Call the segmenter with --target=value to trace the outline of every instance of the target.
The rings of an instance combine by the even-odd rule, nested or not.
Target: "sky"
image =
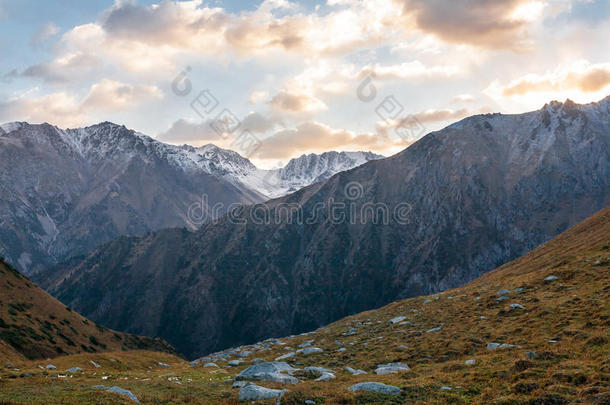
[[[340,0],[310,1],[267,0],[256,2],[229,0],[156,1],[0,0],[0,122],[25,121],[32,123],[47,122],[62,128],[81,127],[107,121],[118,123],[167,143],[199,146],[210,143],[237,151],[261,167],[277,167],[304,153],[318,153],[330,150],[367,150],[390,156],[424,135],[470,115],[492,112],[517,113],[539,109],[548,101],[571,99],[580,103],[595,102],[610,94],[610,0]]]

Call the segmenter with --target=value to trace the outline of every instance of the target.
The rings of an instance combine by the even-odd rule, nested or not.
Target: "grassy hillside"
[[[65,354],[88,353],[123,350],[143,349],[175,352],[172,348],[160,339],[153,339],[112,331],[83,317],[53,298],[0,258],[0,359],[18,360],[47,358]]]
[[[38,362],[24,361],[13,364],[20,370],[6,369],[0,373],[0,402],[15,403],[133,403],[116,394],[102,393],[91,388],[97,384],[115,385],[130,390],[145,404],[238,403],[238,388],[232,388],[233,378],[256,358],[272,360],[311,340],[310,346],[320,348],[323,352],[306,355],[299,353],[285,361],[294,367],[321,366],[334,370],[336,378],[328,382],[314,381],[301,372],[294,373],[301,380],[298,384],[283,386],[276,383],[258,382],[261,387],[290,389],[282,399],[281,404],[303,404],[307,400],[317,404],[569,404],[610,404],[610,346],[608,334],[610,323],[610,209],[606,209],[530,253],[462,287],[432,296],[409,299],[343,319],[309,334],[280,339],[282,344],[270,340],[260,344],[239,348],[252,352],[246,357],[240,357],[233,351],[222,361],[217,354],[193,366],[175,357],[160,354],[131,352],[69,356],[55,359],[59,371],[41,371]],[[401,388],[401,396],[349,392],[348,388],[357,382],[380,382]],[[405,362],[412,370],[379,376],[373,371],[380,363]],[[84,369],[71,378],[62,378],[68,367],[80,366]],[[355,376],[345,370],[346,366],[364,370],[367,374]],[[513,347],[488,349],[488,343],[505,343]],[[243,359],[243,364],[229,367],[228,360]],[[220,367],[202,367],[211,359]],[[90,359],[100,363],[102,368],[90,366]],[[406,319],[393,323],[389,320],[400,316]],[[25,372],[33,373],[33,377],[20,377]],[[554,281],[544,281],[549,276],[556,276]],[[497,294],[502,288],[511,291]],[[272,399],[260,403],[274,404]]]

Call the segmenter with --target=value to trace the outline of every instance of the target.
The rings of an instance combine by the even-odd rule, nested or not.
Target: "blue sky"
[[[222,1],[152,1],[0,0],[0,122],[18,121],[47,122],[63,127],[85,126],[108,119],[170,143],[215,144],[237,150],[234,137],[245,131],[263,142],[251,159],[261,166],[271,166],[303,153],[330,150],[369,150],[388,155],[401,150],[423,134],[470,115],[485,112],[515,113],[536,109],[552,99],[588,102],[599,100],[610,93],[610,61],[608,55],[610,4],[607,0],[435,0],[339,0],[291,2],[287,0],[267,0],[262,2]],[[219,103],[213,111],[202,115],[190,106],[204,89]],[[176,77],[188,67],[189,94],[177,95],[171,88]],[[365,102],[356,91],[369,78],[377,96]],[[230,124],[231,118],[240,124],[235,130]]]

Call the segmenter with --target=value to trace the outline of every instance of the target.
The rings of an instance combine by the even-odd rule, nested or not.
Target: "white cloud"
[[[30,39],[30,45],[35,47],[40,46],[46,41],[50,38],[55,35],[59,32],[59,28],[52,22],[43,25],[34,33]]]

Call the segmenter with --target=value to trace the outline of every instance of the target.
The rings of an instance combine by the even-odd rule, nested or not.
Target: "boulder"
[[[93,367],[97,368],[101,368],[101,365],[92,360],[91,359],[90,363]]]
[[[163,368],[170,368],[170,365],[166,364],[167,363],[158,362],[158,365]]]
[[[295,356],[297,354],[294,352],[290,352],[275,358],[275,361],[279,361],[287,359]]]
[[[275,398],[281,397],[287,390],[270,389],[258,386],[254,384],[248,384],[240,389],[238,396],[238,401],[244,401],[259,400]]]
[[[397,387],[376,382],[364,382],[353,385],[349,387],[349,391],[365,391],[378,393],[386,395],[401,395],[401,389]]]
[[[488,351],[489,350],[494,350],[498,348],[514,348],[515,346],[511,344],[500,343],[494,342],[490,342],[492,343],[488,343],[486,347]]]
[[[55,370],[57,369],[56,366],[55,366],[51,364],[50,364],[45,367],[45,368],[49,370]]]
[[[523,305],[516,303],[512,303],[514,304],[510,304],[510,309],[513,310],[525,310],[525,307]]]
[[[497,295],[503,295],[510,294],[510,290],[504,289],[502,289],[496,292]]]
[[[322,353],[323,351],[323,349],[315,347],[305,347],[307,348],[297,350],[297,353],[300,353],[304,355],[308,355],[316,353]]]
[[[322,373],[322,375],[316,379],[315,380],[315,381],[322,382],[327,382],[331,380],[336,378],[334,374],[325,372],[326,373]]]
[[[131,392],[127,390],[121,388],[117,386],[109,387],[107,387],[103,385],[98,385],[91,387],[94,389],[101,389],[106,391],[110,393],[112,393],[124,396],[137,403],[141,403],[140,402],[136,396]]]
[[[476,360],[474,359],[470,359],[466,360],[464,364],[470,366],[474,365],[476,364]]]
[[[404,316],[399,316],[392,318],[389,322],[393,324],[396,324],[401,322],[405,320],[407,318]]]
[[[65,371],[68,373],[76,373],[81,371],[83,370],[79,367],[73,367]]]
[[[381,375],[390,374],[399,372],[404,371],[408,371],[410,370],[409,366],[403,363],[397,362],[399,363],[391,363],[379,365],[378,366],[375,371],[376,374]]]
[[[289,375],[296,370],[284,362],[263,362],[252,365],[244,370],[234,378],[238,381],[244,380],[267,381],[276,382],[284,384],[295,384],[300,381],[296,378]]]
[[[550,282],[558,280],[558,277],[553,275],[551,275],[547,276],[544,280],[546,282]]]
[[[216,363],[210,362],[203,365],[204,368],[210,367],[214,367],[218,368],[219,367]]]

